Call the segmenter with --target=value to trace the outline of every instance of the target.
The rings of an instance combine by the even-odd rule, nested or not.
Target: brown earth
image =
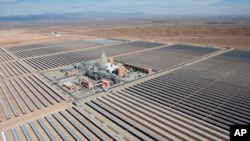
[[[227,47],[231,47],[241,49],[250,49],[250,24],[241,24],[237,23],[233,24],[217,24],[195,23],[186,22],[180,23],[160,23],[149,21],[121,21],[119,22],[111,22],[89,23],[85,23],[59,24],[51,26],[45,25],[20,26],[15,28],[8,28],[4,29],[4,26],[0,31],[0,45],[1,47],[32,43],[37,42],[45,42],[49,40],[74,39],[81,39],[86,40],[98,38],[105,38],[109,37],[133,40],[144,40],[164,42],[178,43],[195,44],[206,46]],[[62,33],[62,37],[54,37],[50,34],[52,29],[53,29]]]
[[[12,29],[10,30],[0,30],[0,47],[13,46],[21,44],[27,44],[36,42],[40,42],[51,38],[50,36],[42,34],[29,33],[27,29]]]

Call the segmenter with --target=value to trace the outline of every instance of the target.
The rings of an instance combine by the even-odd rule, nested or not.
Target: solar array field
[[[155,70],[161,70],[177,64],[179,64],[192,59],[218,50],[219,49],[211,48],[205,48],[192,46],[182,45],[172,45],[174,46],[169,46],[152,50],[147,51],[119,57],[115,58],[118,61],[126,63],[135,64],[141,66],[149,67],[154,69]]]
[[[129,129],[129,125],[135,127],[139,132],[137,136],[143,141],[145,136],[152,138],[158,140],[162,139],[177,140],[206,140],[206,138],[210,140],[228,140],[229,132],[229,125],[246,125],[250,123],[250,78],[250,74],[249,70],[250,64],[250,52],[235,50],[195,64],[179,70],[172,72],[151,80],[114,92],[102,97],[86,102],[86,105],[97,111],[124,128]],[[204,127],[203,130],[195,127]],[[199,126],[191,123],[199,123]],[[209,131],[215,131],[215,134]]]
[[[111,39],[102,39],[91,41],[71,40],[58,41],[4,48],[0,49],[0,126],[1,138],[8,141],[17,140],[120,140],[219,140],[229,140],[229,125],[250,123],[250,52],[241,50],[222,50],[214,48],[185,45],[171,45],[142,41],[131,41]],[[130,83],[115,88],[108,92],[91,96],[74,106],[70,97],[52,84],[39,74],[40,70],[51,69],[71,64],[100,58],[102,52],[114,57],[116,61],[148,67],[160,72]]]
[[[75,50],[87,48],[89,48],[97,46],[97,44],[83,42],[79,42],[77,43],[67,44],[63,44],[59,46],[55,47],[38,48],[34,50],[35,49],[29,50],[25,50],[12,52],[18,57],[21,58],[26,58],[38,56],[46,55],[50,54],[63,52]]]
[[[21,126],[12,127],[11,129],[4,131],[5,137],[11,140],[19,140],[23,139],[30,140],[54,140],[52,141],[59,140],[90,140],[92,141],[97,140],[101,140],[106,141],[114,139],[121,140],[127,140],[125,136],[119,136],[119,133],[115,132],[114,129],[104,125],[101,120],[94,117],[89,114],[86,110],[82,110],[76,107],[72,107],[40,118],[20,125]]]
[[[232,86],[234,86],[237,88],[243,87],[243,88],[249,85],[250,79],[250,51],[245,51],[235,50],[230,52],[229,52],[196,64],[179,71],[179,73],[181,73],[194,76],[201,78],[206,79],[213,81],[217,81],[224,84]]]
[[[37,70],[43,70],[58,67],[70,64],[87,61],[90,60],[97,59],[98,57],[93,56],[83,51],[79,51],[77,52],[73,52],[61,54],[58,54],[49,56],[45,56],[29,59],[24,60],[25,62]]]
[[[5,121],[9,119],[17,117],[21,115],[24,115],[31,112],[42,109],[51,105],[54,105],[63,101],[64,101],[64,96],[59,91],[52,87],[47,84],[39,76],[35,75],[28,75],[26,76],[18,77],[10,79],[6,79],[2,81],[0,81],[1,91],[0,89],[1,99],[0,99],[3,111],[1,109],[1,112],[0,117],[1,121]]]
[[[111,44],[120,43],[121,41],[125,41],[127,40],[115,39],[101,39],[97,40],[89,41],[92,43],[101,44],[102,45]]]
[[[8,61],[10,62],[6,62],[0,63],[0,73],[2,77],[7,77],[12,76],[19,75],[31,72],[31,70],[30,70],[24,66],[22,64],[20,61]]]
[[[191,117],[174,109],[162,104],[164,102],[163,99],[159,99],[160,103],[155,100],[154,101],[152,96],[144,97],[146,96],[141,94],[145,92],[139,94],[123,90],[124,91],[115,92],[106,96],[92,100],[86,103],[86,105],[92,108],[121,127],[130,132],[140,140],[204,140],[208,139],[213,140],[227,140],[228,133],[212,125],[206,123],[202,121]]]
[[[92,60],[95,59],[99,59],[103,51],[104,52],[109,56],[112,56],[124,54],[142,50],[159,46],[163,45],[162,44],[152,43],[143,42],[139,41],[133,41],[135,42],[124,43],[112,45],[104,46],[102,46],[90,49],[82,50],[66,53],[53,55],[49,56],[45,56],[34,58],[23,60],[32,66],[36,69],[40,69],[40,70],[52,68],[79,62],[84,61]]]
[[[0,55],[0,61],[3,62],[1,61],[6,61],[13,60],[13,57],[12,57],[8,54],[5,52],[1,52]]]
[[[5,52],[1,47],[0,49],[0,53],[1,53]]]
[[[31,50],[35,49],[46,48],[56,47],[67,44],[71,44],[77,42],[84,42],[82,41],[75,41],[66,40],[62,40],[58,41],[39,43],[26,45],[24,45],[9,47],[5,48],[11,52],[26,50],[32,49]]]

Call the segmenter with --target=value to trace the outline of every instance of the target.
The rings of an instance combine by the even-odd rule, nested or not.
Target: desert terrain
[[[174,43],[196,44],[204,46],[227,47],[235,48],[240,49],[249,49],[250,39],[250,24],[246,22],[242,23],[238,22],[232,23],[225,23],[221,22],[215,23],[210,23],[199,21],[195,22],[181,21],[172,21],[168,22],[164,21],[148,20],[130,20],[126,21],[111,21],[77,23],[37,23],[27,24],[11,25],[11,23],[1,23],[0,38],[0,47],[9,46],[13,46],[23,44],[27,44],[37,42],[46,42],[46,40],[80,39],[85,40],[93,39],[98,38],[116,38],[134,40],[148,40],[165,43],[169,42]],[[57,38],[51,35],[52,30],[62,33],[61,37]]]

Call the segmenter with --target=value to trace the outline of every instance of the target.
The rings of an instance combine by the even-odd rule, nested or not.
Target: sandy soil
[[[92,23],[88,23],[56,24],[52,26],[42,25],[22,26],[0,30],[0,47],[18,45],[23,44],[27,44],[37,42],[43,42],[49,40],[74,39],[79,39],[86,40],[98,38],[105,38],[109,37],[133,40],[135,39],[140,40],[151,40],[163,42],[182,43],[193,44],[197,44],[205,46],[230,47],[241,49],[250,49],[250,24],[214,24],[192,23],[175,23],[177,24],[169,23],[157,23],[150,21],[122,21],[118,22],[112,22]],[[51,29],[62,33],[62,37],[57,38],[50,35]]]
[[[136,39],[151,40],[165,42],[183,43],[192,44],[198,44],[206,46],[226,47],[227,46],[235,48],[249,49],[250,37],[250,25],[192,25],[170,25],[166,24],[164,25],[150,24],[152,25],[125,28],[121,29],[94,30],[85,32],[87,35],[95,37],[114,37],[128,39]]]
[[[52,38],[51,37],[51,36],[45,34],[35,33],[30,33],[29,30],[21,29],[13,29],[9,30],[0,30],[0,47],[11,46],[13,46],[21,44],[27,44],[36,42],[40,42],[45,41]]]

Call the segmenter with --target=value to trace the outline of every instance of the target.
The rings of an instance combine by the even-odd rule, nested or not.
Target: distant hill
[[[74,20],[83,21],[87,21],[106,20],[111,20],[118,19],[116,20],[123,19],[134,19],[150,17],[150,15],[139,13],[132,13],[128,14],[120,13],[109,13],[91,12],[84,12],[82,13],[69,13],[61,14],[49,13],[36,15],[18,16],[8,16],[0,17],[0,22],[19,22],[42,21],[69,21]]]

